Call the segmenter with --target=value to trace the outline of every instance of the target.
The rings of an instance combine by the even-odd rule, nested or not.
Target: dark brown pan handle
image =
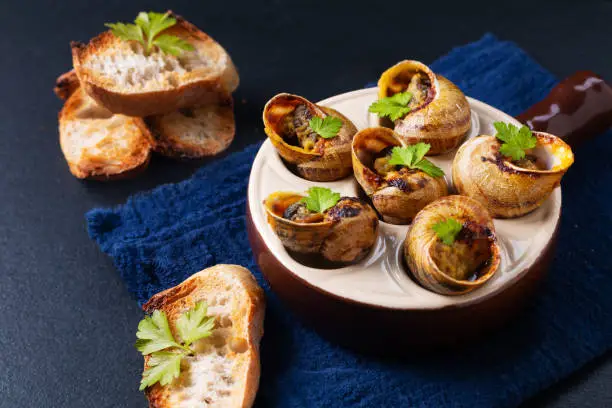
[[[599,76],[590,71],[578,71],[555,86],[546,98],[531,107],[516,118],[534,130],[547,132],[562,138],[574,148],[586,141],[604,132],[612,126],[612,87]]]

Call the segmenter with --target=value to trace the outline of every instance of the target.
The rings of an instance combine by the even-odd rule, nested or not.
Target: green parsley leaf
[[[448,218],[447,220],[436,223],[432,228],[436,233],[443,243],[447,245],[451,245],[455,242],[456,237],[463,227],[461,223],[456,220],[452,218]]]
[[[524,125],[519,128],[515,125],[502,122],[494,122],[494,126],[497,131],[496,137],[501,141],[504,142],[500,147],[500,151],[504,156],[511,157],[514,161],[519,160],[525,157],[525,150],[530,149],[535,147],[537,143],[537,139],[528,127]]]
[[[157,37],[152,43],[159,48],[162,52],[176,56],[180,55],[184,51],[191,51],[195,48],[191,44],[184,40],[178,37],[173,36],[164,34]]]
[[[413,96],[411,92],[406,91],[395,94],[390,97],[383,98],[371,104],[368,111],[382,117],[388,117],[393,121],[394,121],[406,115],[411,109],[407,106]]]
[[[184,313],[177,319],[176,326],[183,341],[187,347],[197,340],[210,336],[215,325],[215,321],[213,317],[207,315],[207,306],[206,302],[202,301],[197,303],[194,308]]]
[[[419,142],[417,144],[405,147],[394,147],[392,150],[392,154],[388,164],[403,166],[413,169],[418,169],[433,177],[438,178],[444,176],[444,171],[424,157],[429,150],[431,146],[425,143]]]
[[[170,383],[180,375],[180,364],[182,359],[185,355],[185,352],[178,353],[172,352],[154,352],[149,359],[141,381],[139,390],[141,391],[150,386],[158,382],[163,386]]]
[[[195,48],[186,41],[178,37],[165,34],[160,36],[160,33],[176,24],[176,19],[171,17],[169,13],[140,12],[136,18],[134,24],[116,23],[108,23],[104,25],[110,28],[114,35],[125,41],[136,41],[142,44],[147,55],[151,52],[154,46],[157,46],[160,51],[172,55],[177,56],[184,51],[190,51]]]
[[[343,122],[338,118],[330,115],[322,119],[316,116],[311,119],[309,123],[310,128],[320,136],[324,138],[331,138],[335,137],[343,126]]]
[[[138,26],[134,24],[114,23],[108,23],[104,25],[110,28],[113,34],[119,38],[125,41],[131,41],[129,40],[137,41],[144,44],[144,37],[142,29]]]
[[[424,159],[414,164],[414,168],[418,169],[435,178],[439,178],[444,176],[444,171],[440,168],[428,160]]]
[[[155,310],[151,316],[146,316],[138,325],[136,348],[144,355],[150,355],[140,386],[141,391],[157,382],[164,386],[180,375],[180,363],[182,358],[195,352],[188,347],[196,340],[210,336],[214,326],[214,318],[207,315],[207,305],[204,301],[196,303],[195,307],[181,314],[176,321],[176,327],[184,343],[177,342],[171,332],[165,311]],[[160,350],[171,349],[164,351]]]
[[[136,335],[138,339],[136,342],[136,348],[144,355],[149,354],[170,347],[181,347],[179,343],[176,342],[171,332],[165,312],[156,309],[151,316],[147,316],[139,323]]]
[[[340,194],[333,192],[328,188],[316,187],[312,187],[308,189],[308,196],[303,198],[301,201],[305,203],[307,207],[310,211],[322,213],[328,209],[332,207],[338,202],[340,198]]]
[[[141,27],[144,32],[147,33],[147,38],[154,38],[160,33],[164,30],[175,25],[176,23],[176,19],[172,18],[169,13],[140,12],[135,20],[135,24]]]
[[[415,152],[415,149],[410,146],[408,147],[394,147],[392,150],[392,154],[388,164],[398,166],[404,166],[409,167],[413,165],[413,161]]]

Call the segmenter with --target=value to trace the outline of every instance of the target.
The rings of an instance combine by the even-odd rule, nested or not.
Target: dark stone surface
[[[50,91],[57,75],[71,68],[69,40],[85,41],[103,29],[103,22],[128,21],[141,10],[173,8],[218,40],[231,54],[240,72],[242,83],[235,97],[238,134],[231,151],[263,138],[259,115],[266,100],[279,91],[290,91],[315,100],[364,86],[389,65],[408,56],[428,63],[455,46],[475,40],[487,31],[516,42],[556,75],[565,76],[579,69],[590,69],[612,79],[608,42],[612,35],[612,3],[605,1],[561,4],[556,2],[516,1],[508,5],[492,1],[487,8],[467,2],[424,2],[388,1],[361,5],[355,2],[287,2],[119,1],[115,0],[95,1],[29,2],[11,0],[0,5],[4,31],[0,39],[2,91],[0,115],[0,299],[0,407],[89,407],[146,406],[145,400],[137,389],[143,360],[132,346],[136,327],[142,315],[135,301],[130,297],[110,262],[86,236],[83,213],[95,206],[120,204],[131,194],[188,177],[200,164],[184,164],[156,157],[148,171],[138,179],[110,184],[77,181],[70,175],[59,148],[56,116],[62,104]],[[606,355],[528,403],[538,407],[612,407],[612,358]]]

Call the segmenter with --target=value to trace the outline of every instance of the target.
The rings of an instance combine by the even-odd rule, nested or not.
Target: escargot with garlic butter
[[[308,190],[308,195],[291,192],[276,192],[268,196],[264,202],[268,220],[273,230],[286,248],[296,253],[321,255],[325,260],[336,263],[354,263],[364,258],[370,251],[376,241],[378,230],[378,219],[376,213],[368,204],[357,198],[349,197],[341,197],[327,188],[313,187]]]
[[[476,137],[463,144],[455,156],[452,167],[453,182],[459,193],[474,198],[484,205],[494,218],[510,218],[522,216],[540,207],[553,191],[560,183],[562,177],[574,161],[572,150],[564,141],[553,135],[542,132],[532,132],[524,125],[521,129],[513,125],[502,126],[498,121],[495,126],[511,135],[507,137],[502,135]]]
[[[308,180],[315,181],[334,181],[348,176],[351,172],[351,162],[350,151],[352,139],[357,130],[353,123],[346,117],[334,109],[317,105],[300,96],[282,93],[271,98],[264,107],[263,118],[265,132],[277,150],[280,156],[288,163],[295,166],[299,175]]]
[[[431,203],[417,214],[404,242],[404,257],[412,274],[419,283],[426,288],[437,293],[447,295],[457,295],[469,292],[485,284],[496,272],[500,263],[500,253],[492,219],[485,208],[477,201],[465,196],[454,195],[444,197]]]
[[[471,123],[471,110],[466,97],[458,87],[443,76],[435,74],[429,67],[419,61],[404,60],[386,70],[381,76],[378,82],[379,92],[378,96],[379,100],[370,107],[370,111],[377,113],[380,117],[380,125],[391,128],[408,144],[422,142],[432,145],[428,155],[438,155],[449,151],[457,147],[470,129]],[[376,109],[377,104],[385,105],[386,101],[390,101],[395,109],[394,115],[386,109]],[[401,99],[402,93],[407,97]]]
[[[448,194],[448,190],[443,171],[422,157],[428,152],[429,145],[421,143],[409,147],[391,129],[380,127],[363,129],[355,135],[352,148],[353,167],[355,178],[372,201],[374,206],[386,222],[397,224],[408,224],[423,207],[434,200]],[[394,160],[394,153],[407,156],[406,160]]]

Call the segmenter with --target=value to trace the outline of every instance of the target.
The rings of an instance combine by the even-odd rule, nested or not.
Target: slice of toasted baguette
[[[156,115],[145,118],[145,122],[154,137],[154,150],[163,155],[176,158],[200,158],[215,155],[226,149],[232,143],[235,133],[235,125],[232,98],[229,94],[224,97],[220,97],[218,102],[194,108],[183,108],[178,111],[163,115]],[[80,87],[80,83],[75,71],[71,70],[59,76],[56,81],[54,92],[60,99],[65,100]]]
[[[196,273],[179,285],[154,295],[143,307],[144,312],[151,313],[157,309],[165,311],[174,337],[180,339],[175,327],[175,322],[182,313],[194,307],[197,302],[206,301],[208,308],[208,314],[215,317],[215,328],[211,336],[197,341],[192,346],[196,351],[196,355],[182,360],[180,377],[168,385],[162,386],[158,383],[145,390],[151,408],[185,408],[199,407],[244,408],[252,406],[258,387],[260,371],[259,352],[260,341],[263,334],[263,324],[265,304],[263,291],[247,269],[237,265],[217,265]]]
[[[62,100],[66,100],[80,87],[80,83],[76,73],[74,69],[73,69],[61,75],[56,79],[56,83],[54,88],[54,92],[58,98]]]
[[[77,87],[65,103],[59,115],[60,146],[73,175],[79,178],[87,178],[103,180],[127,177],[135,174],[145,169],[150,159],[153,143],[152,136],[142,119],[119,115],[115,115],[97,104],[83,92],[82,88]]]
[[[177,21],[176,25],[164,30],[163,34],[176,36],[187,41],[194,47],[193,51],[184,52],[178,57],[163,53],[156,49],[150,55],[146,55],[140,43],[133,41],[124,41],[113,35],[111,31],[104,32],[90,41],[87,45],[75,42],[71,44],[74,68],[86,92],[100,104],[112,112],[133,116],[146,116],[173,112],[181,108],[194,106],[217,100],[218,94],[232,93],[238,85],[239,78],[235,67],[229,55],[216,41],[179,16],[172,15]]]
[[[155,151],[170,157],[181,158],[198,158],[215,155],[227,149],[233,140],[235,133],[235,126],[232,99],[230,95],[216,103],[193,108],[184,108],[168,114],[152,116],[145,118],[145,122],[149,127],[155,140]]]

